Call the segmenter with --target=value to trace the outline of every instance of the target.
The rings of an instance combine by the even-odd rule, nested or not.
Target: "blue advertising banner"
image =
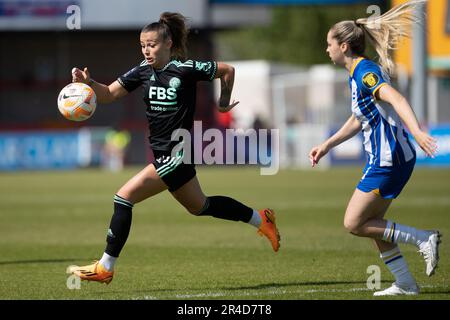
[[[67,17],[67,8],[71,5],[79,5],[78,1],[68,0],[22,0],[18,1],[4,0],[0,0],[0,16],[7,17],[17,17],[21,16],[34,17]]]
[[[87,146],[84,131],[55,131],[53,132],[10,132],[0,133],[0,170],[44,169],[65,169],[79,167],[89,162],[89,142]]]
[[[439,167],[446,166],[450,167],[450,124],[448,124],[435,126],[430,128],[430,134],[437,140],[437,144],[438,148],[436,156],[433,158],[427,157],[420,147],[417,144],[413,138],[411,138],[416,148],[417,154],[417,159],[416,164],[421,165]]]
[[[373,4],[377,3],[384,2],[384,0],[210,0],[210,3],[215,4],[244,4],[267,5],[312,5],[319,4],[317,5],[344,4],[350,4],[367,3]]]
[[[416,166],[441,167],[450,167],[450,124],[441,124],[430,128],[429,132],[437,141],[438,150],[434,158],[427,157],[420,147],[417,144],[413,137],[409,137],[416,150],[417,154]],[[338,146],[330,151],[330,160],[332,165],[353,165],[365,163],[366,158],[362,143],[362,135],[358,133],[358,135]],[[329,136],[332,136],[338,129],[331,129]]]

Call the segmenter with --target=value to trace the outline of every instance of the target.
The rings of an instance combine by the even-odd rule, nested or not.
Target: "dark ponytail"
[[[158,22],[155,22],[145,26],[142,30],[141,33],[153,31],[157,31],[163,40],[172,39],[172,47],[171,49],[172,57],[181,60],[185,60],[187,51],[186,46],[187,40],[188,30],[186,26],[186,18],[182,15],[178,13],[166,12],[162,13]]]

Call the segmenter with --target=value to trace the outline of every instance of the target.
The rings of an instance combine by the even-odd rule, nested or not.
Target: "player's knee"
[[[193,207],[185,207],[187,211],[191,214],[195,216],[199,216],[201,213],[201,209],[203,208]]]
[[[203,201],[199,200],[188,204],[183,204],[183,205],[188,212],[193,215],[198,216],[203,215],[207,210],[209,206],[209,202],[207,198],[206,197]]]
[[[346,230],[350,233],[355,235],[359,235],[361,232],[360,224],[355,221],[356,220],[345,219],[344,222],[344,226]]]

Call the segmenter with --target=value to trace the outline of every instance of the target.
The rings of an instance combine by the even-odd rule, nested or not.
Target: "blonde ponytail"
[[[411,25],[415,23],[420,23],[420,19],[415,14],[415,10],[418,5],[422,5],[427,0],[417,0],[413,1],[409,1],[393,8],[384,14],[376,18],[365,18],[356,20],[356,24],[362,27],[368,36],[369,40],[374,47],[379,57],[380,64],[388,74],[393,74],[395,67],[390,55],[390,51],[396,49],[402,37],[411,37]]]
[[[395,66],[390,54],[390,50],[395,50],[402,37],[411,37],[411,25],[415,23],[420,23],[421,19],[415,15],[415,9],[420,5],[424,4],[428,0],[412,0],[399,5],[393,8],[379,17],[362,18],[355,21],[344,21],[336,24],[332,29],[335,37],[339,43],[348,42],[350,47],[355,54],[362,55],[365,48],[365,36],[366,34],[370,42],[374,47],[379,57],[379,62],[385,72],[391,74],[394,72]],[[349,38],[351,41],[344,41]],[[359,30],[362,30],[363,36]]]

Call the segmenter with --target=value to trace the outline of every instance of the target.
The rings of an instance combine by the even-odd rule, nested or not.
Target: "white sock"
[[[257,211],[253,210],[253,214],[249,222],[248,223],[256,227],[257,228],[259,228],[261,224],[262,220],[260,215]]]
[[[114,265],[117,259],[116,257],[111,256],[105,252],[104,253],[100,261],[99,262],[102,266],[110,272],[114,269]]]
[[[420,248],[421,244],[428,241],[429,236],[429,232],[412,227],[399,224],[388,220],[387,223],[386,228],[384,232],[382,240],[393,243],[403,243],[412,244],[419,248]]]
[[[396,283],[399,287],[406,288],[412,287],[416,285],[415,279],[413,277],[410,272],[407,264],[405,260],[401,254],[400,249],[397,247],[393,249],[379,254],[390,271],[394,276],[396,280]]]

